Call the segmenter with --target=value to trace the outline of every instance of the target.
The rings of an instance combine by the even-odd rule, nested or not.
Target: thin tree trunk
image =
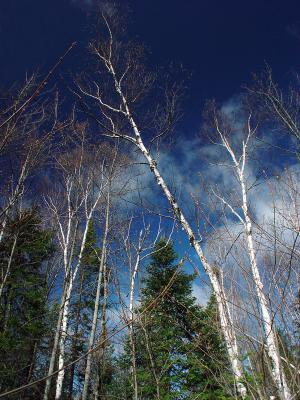
[[[5,213],[4,218],[4,219],[1,225],[0,236],[0,243],[2,242],[4,235],[5,228],[7,223],[7,213]]]
[[[244,180],[244,174],[240,172],[240,180],[242,189],[243,205],[243,210],[245,221],[245,228],[252,273],[259,303],[264,327],[266,340],[266,349],[272,364],[271,368],[273,377],[280,396],[284,400],[290,400],[292,398],[281,361],[274,326],[274,322],[271,317],[269,310],[268,303],[263,289],[263,285],[257,264],[256,255],[254,249],[252,223],[249,216],[246,187]]]
[[[89,340],[89,345],[88,350],[92,349],[94,344],[97,325],[99,306],[101,291],[101,287],[106,260],[106,250],[109,227],[110,203],[110,188],[108,189],[106,210],[105,219],[105,227],[103,237],[101,255],[98,275],[97,286],[92,325]],[[89,353],[87,357],[85,373],[84,384],[82,395],[82,400],[87,400],[88,394],[89,384],[91,372],[92,354],[93,353]]]
[[[159,380],[157,376],[156,369],[150,345],[149,338],[146,328],[143,323],[144,322],[140,321],[142,329],[144,333],[146,346],[150,361],[152,373],[155,380],[156,386],[156,395],[158,400],[160,400],[160,391]]]
[[[229,357],[232,371],[234,375],[238,392],[242,398],[246,397],[247,392],[246,388],[242,382],[243,378],[243,371],[238,352],[235,343],[237,342],[235,332],[228,319],[225,305],[226,299],[222,290],[216,273],[205,256],[199,241],[198,241],[190,225],[179,207],[175,198],[172,194],[157,167],[157,164],[144,144],[139,130],[135,121],[132,116],[127,102],[122,90],[111,62],[108,65],[114,80],[116,90],[119,95],[123,105],[126,117],[134,133],[134,137],[133,142],[143,155],[148,163],[150,170],[154,176],[158,185],[162,190],[172,209],[174,216],[185,232],[189,240],[190,244],[195,250],[210,280],[216,299],[221,322],[221,327]]]
[[[58,362],[59,372],[57,377],[56,388],[55,400],[60,400],[62,393],[62,389],[65,373],[64,365],[65,361],[65,344],[67,336],[67,330],[69,314],[69,307],[71,295],[75,278],[80,267],[83,254],[85,248],[87,235],[90,221],[92,212],[90,213],[87,219],[83,236],[79,256],[73,274],[71,270],[70,276],[70,280],[68,285],[67,292],[66,300],[64,305],[62,321],[61,332],[59,347],[60,350]],[[74,250],[72,249],[72,255]]]
[[[35,358],[37,353],[37,349],[38,345],[37,341],[35,341],[33,348],[31,360],[30,367],[29,365],[27,376],[26,383],[29,383],[31,381],[34,369],[35,363]]]
[[[137,379],[136,356],[136,350],[134,334],[134,297],[135,281],[139,266],[140,262],[140,247],[139,247],[135,264],[132,273],[130,285],[130,300],[129,307],[130,315],[129,334],[131,347],[132,369],[132,375],[134,394],[134,400],[138,400],[138,384]]]
[[[59,341],[59,348],[58,369],[60,370],[57,376],[56,388],[55,399],[56,400],[60,399],[62,394],[62,387],[65,374],[65,370],[63,369],[65,361],[65,344],[67,336],[68,321],[69,315],[69,311],[70,299],[73,287],[73,279],[71,278],[67,288],[66,299],[63,308],[60,338]]]
[[[99,362],[98,360],[99,368],[98,373],[96,377],[96,388],[94,392],[94,396],[95,400],[105,400],[105,390],[104,385],[103,378],[105,371],[105,351],[107,344],[107,335],[106,318],[106,314],[108,294],[108,289],[107,268],[106,262],[104,266],[103,277],[103,283],[104,295],[102,308],[101,329],[100,343],[101,343],[99,355]]]
[[[6,332],[9,319],[11,310],[12,293],[12,289],[9,285],[8,295],[4,297],[6,297],[7,298],[5,307],[4,318],[3,329],[3,333],[5,333]]]
[[[50,375],[53,373],[55,364],[56,356],[59,340],[61,328],[63,312],[63,307],[66,297],[66,287],[64,287],[63,293],[62,295],[60,309],[58,318],[57,323],[54,339],[51,356],[48,371],[48,375]],[[51,386],[52,378],[53,377],[49,377],[48,379],[47,377],[44,393],[43,400],[48,400],[49,395]]]
[[[220,136],[224,146],[232,158],[233,164],[237,174],[241,188],[242,200],[242,209],[244,218],[228,203],[222,198],[218,196],[224,204],[228,206],[233,213],[240,221],[243,224],[246,236],[248,250],[250,261],[251,270],[259,304],[266,338],[266,349],[272,363],[271,370],[276,387],[279,395],[282,400],[289,400],[292,398],[281,363],[280,355],[277,343],[275,331],[273,324],[266,297],[264,293],[263,286],[259,271],[254,247],[252,221],[249,215],[248,204],[247,191],[245,179],[245,168],[247,157],[247,149],[249,140],[253,132],[252,133],[250,122],[251,114],[248,120],[248,133],[246,141],[243,141],[242,154],[238,160],[229,142],[220,129],[216,119],[216,128]]]
[[[82,269],[81,274],[79,293],[79,303],[77,308],[76,319],[74,337],[72,348],[71,361],[72,361],[78,357],[78,353],[77,348],[78,339],[77,337],[79,329],[80,315],[82,307],[82,303],[81,301],[82,297],[82,293],[84,278],[84,273]],[[72,400],[73,392],[74,377],[76,364],[72,364],[71,368],[70,369],[70,373],[69,394],[69,399]]]
[[[103,106],[119,115],[122,114],[127,120],[133,131],[133,135],[130,136],[121,134],[115,130],[115,127],[110,117],[113,132],[111,137],[127,140],[134,144],[143,155],[158,185],[162,190],[171,207],[174,216],[185,232],[191,245],[195,250],[210,280],[217,302],[221,322],[221,326],[224,338],[227,348],[231,366],[236,382],[237,389],[242,398],[246,397],[246,388],[241,381],[243,378],[243,370],[238,355],[235,350],[233,341],[236,337],[234,329],[227,320],[226,308],[224,306],[224,297],[221,290],[219,281],[214,269],[209,263],[204,254],[201,245],[187,220],[178,205],[175,198],[172,194],[163,178],[158,170],[156,162],[153,158],[148,150],[145,146],[142,139],[141,133],[133,117],[125,95],[122,89],[122,78],[118,79],[117,74],[112,63],[111,52],[107,56],[98,52],[99,58],[113,79],[116,93],[119,95],[121,103],[120,110],[101,102],[101,96],[99,100]],[[114,41],[112,32],[108,23],[104,17],[110,38],[110,47]],[[109,48],[112,52],[112,47]]]
[[[63,316],[65,305],[67,298],[68,285],[69,279],[72,279],[71,263],[72,261],[75,243],[78,225],[76,225],[71,251],[70,255],[69,260],[64,256],[65,263],[67,263],[66,268],[66,275],[61,301],[60,309],[58,318],[52,350],[48,371],[48,375],[50,375],[54,372],[55,363],[61,332],[62,326]],[[52,377],[47,378],[44,393],[43,400],[48,400],[52,381]]]
[[[1,299],[4,287],[7,280],[10,274],[10,272],[13,256],[14,254],[17,241],[17,236],[15,236],[13,244],[8,262],[6,271],[1,283],[0,290],[0,299]]]
[[[130,118],[131,123],[136,135],[136,145],[143,154],[147,161],[151,171],[155,178],[158,185],[162,189],[164,194],[171,206],[175,217],[181,225],[187,236],[191,245],[195,250],[209,278],[215,295],[219,313],[222,331],[226,345],[230,361],[232,371],[234,375],[237,389],[242,398],[246,397],[247,392],[246,388],[242,382],[244,375],[238,352],[236,336],[234,329],[227,317],[226,300],[225,295],[222,291],[217,275],[213,268],[209,263],[203,252],[199,241],[198,241],[192,229],[165,182],[158,169],[155,161],[151,156],[149,152],[144,145],[139,132],[131,116]]]

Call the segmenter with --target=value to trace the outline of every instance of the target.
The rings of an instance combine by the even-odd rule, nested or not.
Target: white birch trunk
[[[222,291],[218,278],[213,268],[209,263],[203,252],[202,248],[193,231],[164,180],[159,171],[154,160],[145,146],[141,138],[140,133],[133,119],[129,113],[128,117],[136,137],[136,145],[145,157],[158,185],[162,188],[164,194],[171,205],[174,215],[181,225],[188,237],[190,244],[195,250],[210,280],[217,302],[221,325],[221,327],[229,357],[232,371],[235,377],[236,387],[239,394],[242,398],[246,397],[247,392],[246,388],[242,382],[243,378],[243,369],[240,361],[235,331],[228,318],[226,306],[226,299],[225,295]]]
[[[64,303],[62,314],[62,318],[60,330],[59,349],[58,369],[60,370],[57,377],[56,386],[55,400],[60,399],[62,392],[62,388],[65,372],[64,368],[63,370],[65,359],[65,343],[67,335],[68,320],[69,314],[69,307],[71,294],[73,286],[73,279],[70,279],[69,286],[68,284],[66,295],[66,299]]]
[[[7,217],[6,212],[4,218],[4,219],[1,225],[0,236],[0,243],[2,242],[4,234],[5,229],[7,222]]]
[[[108,279],[106,279],[107,267],[106,263],[104,263],[103,276],[104,277],[103,282],[103,289],[104,295],[102,307],[101,326],[101,333],[99,341],[100,345],[99,358],[99,368],[98,373],[96,378],[96,382],[94,392],[94,399],[99,400],[104,393],[100,393],[101,385],[100,377],[101,375],[101,370],[103,371],[105,367],[104,365],[105,357],[105,351],[107,336],[107,331],[106,324],[107,320],[106,316],[106,312],[108,296]]]
[[[85,249],[86,241],[90,220],[91,221],[92,211],[87,218],[79,255],[78,260],[73,272],[71,270],[71,262],[69,267],[70,269],[70,279],[67,285],[67,290],[66,299],[63,308],[63,312],[61,328],[61,333],[59,343],[59,352],[58,367],[59,371],[57,376],[56,387],[55,400],[59,400],[62,394],[62,390],[65,373],[65,369],[63,368],[65,363],[65,344],[67,336],[67,331],[69,315],[69,308],[70,300],[74,282],[76,278],[78,271],[80,267],[84,249]]]
[[[51,375],[54,371],[56,356],[59,348],[58,361],[59,370],[56,382],[55,400],[61,399],[65,371],[64,367],[65,363],[65,344],[67,335],[70,300],[75,280],[80,267],[86,242],[89,225],[95,210],[102,195],[101,189],[90,206],[90,202],[94,196],[92,175],[85,179],[81,174],[81,170],[83,159],[83,153],[81,153],[81,157],[78,165],[74,165],[73,177],[72,173],[65,176],[65,195],[67,212],[63,212],[61,216],[57,206],[51,198],[45,199],[49,208],[54,215],[57,222],[59,239],[63,252],[63,260],[65,276],[64,288],[62,298],[56,333],[49,366],[48,375]],[[78,259],[74,269],[72,267],[75,244],[77,237],[77,232],[79,224],[79,212],[82,206],[84,207],[84,229]],[[48,400],[51,383],[51,376],[47,380],[44,395],[44,400]],[[72,193],[77,194],[75,202],[72,199]]]
[[[281,364],[281,360],[276,338],[274,326],[274,322],[271,317],[266,297],[264,293],[263,286],[259,271],[254,247],[252,223],[249,214],[247,192],[245,177],[245,168],[247,156],[247,146],[252,133],[250,125],[250,115],[248,122],[248,135],[246,141],[243,141],[242,154],[238,160],[229,142],[220,130],[217,122],[217,130],[220,136],[224,146],[230,155],[240,183],[242,195],[242,207],[244,219],[242,218],[234,208],[222,198],[218,196],[230,209],[243,225],[245,231],[250,262],[251,270],[256,291],[261,313],[262,320],[264,328],[266,340],[266,349],[272,363],[271,368],[274,381],[279,395],[282,400],[291,400],[292,398],[286,379],[284,371]]]
[[[140,253],[141,249],[139,247],[136,260],[132,273],[130,285],[130,300],[129,307],[130,317],[129,332],[131,348],[132,368],[133,387],[134,391],[134,400],[138,400],[138,384],[137,379],[136,356],[136,349],[134,335],[134,299],[135,283],[136,275],[137,275],[140,262]]]
[[[261,311],[262,320],[263,322],[266,340],[266,349],[272,364],[272,372],[275,384],[282,400],[291,400],[292,398],[286,379],[286,377],[282,365],[274,327],[274,322],[269,311],[268,303],[263,289],[263,285],[257,263],[253,239],[252,223],[249,214],[246,188],[243,171],[239,171],[239,174],[242,191],[243,205],[243,210],[245,221],[245,229],[252,273],[254,282]]]
[[[59,341],[61,327],[62,321],[63,309],[63,305],[65,301],[65,289],[61,300],[61,305],[58,318],[55,334],[54,341],[52,349],[50,361],[47,375],[50,376],[53,372],[54,371],[56,355]],[[43,400],[48,400],[49,395],[51,386],[52,378],[53,377],[49,377],[48,379],[47,377],[44,393]]]
[[[48,375],[50,376],[46,381],[44,393],[43,400],[48,400],[51,386],[52,378],[52,374],[54,371],[56,357],[57,353],[60,343],[60,338],[62,330],[63,318],[65,311],[65,305],[67,301],[68,297],[69,280],[71,280],[72,276],[71,265],[72,261],[75,242],[77,229],[77,224],[75,229],[73,241],[70,252],[69,257],[68,256],[68,251],[69,241],[71,233],[71,224],[69,219],[66,238],[68,240],[62,242],[64,243],[63,256],[65,271],[65,279],[63,293],[62,293],[60,309],[55,334],[50,361],[48,371]]]
[[[101,288],[103,273],[106,261],[106,253],[107,239],[109,228],[110,199],[110,194],[108,189],[107,200],[106,212],[105,221],[105,228],[103,236],[102,247],[100,261],[98,277],[96,295],[93,315],[92,326],[90,335],[89,340],[89,345],[88,350],[92,349],[95,339],[97,324],[99,307]],[[92,357],[92,353],[89,353],[87,357],[85,373],[84,384],[82,395],[82,400],[86,400],[88,396],[88,391],[91,372]]]
[[[125,96],[122,90],[122,81],[124,75],[118,80],[114,67],[111,60],[112,47],[111,47],[108,56],[103,55],[96,51],[99,57],[113,78],[115,89],[120,97],[121,105],[118,109],[103,102],[100,95],[94,96],[86,92],[79,87],[81,92],[99,101],[102,106],[112,112],[123,115],[127,120],[133,131],[133,136],[122,135],[115,131],[115,127],[112,119],[108,117],[111,122],[113,133],[110,137],[117,138],[122,138],[129,141],[135,145],[144,156],[157,183],[161,188],[172,209],[174,216],[178,221],[188,237],[190,244],[195,250],[209,278],[216,297],[221,323],[222,332],[225,340],[232,370],[235,378],[237,389],[243,399],[246,395],[246,388],[241,381],[243,377],[243,370],[234,343],[236,343],[236,337],[234,329],[228,321],[226,310],[224,306],[225,299],[223,294],[216,274],[206,258],[200,245],[199,241],[196,240],[196,236],[181,210],[163,178],[158,170],[156,162],[152,157],[150,153],[144,145],[140,132],[130,110]],[[112,45],[113,39],[109,24],[105,21],[110,37],[110,47]]]

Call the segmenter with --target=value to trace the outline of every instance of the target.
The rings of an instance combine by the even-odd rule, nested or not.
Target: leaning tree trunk
[[[242,382],[243,378],[243,369],[239,357],[236,335],[234,329],[227,316],[226,299],[221,287],[217,274],[209,263],[205,256],[199,241],[198,241],[190,225],[179,207],[175,198],[171,193],[160,172],[155,161],[143,143],[140,133],[130,113],[125,101],[127,116],[135,134],[135,144],[144,156],[149,166],[151,171],[155,178],[158,185],[162,190],[172,208],[173,213],[177,221],[178,221],[188,237],[190,244],[195,250],[209,278],[215,295],[219,313],[222,331],[226,345],[231,366],[235,379],[237,391],[242,398],[246,397],[247,392],[246,388]]]
[[[243,378],[243,370],[238,353],[235,348],[236,337],[234,329],[231,325],[226,316],[226,310],[224,306],[225,300],[218,279],[213,267],[209,263],[203,252],[200,242],[196,240],[196,236],[181,210],[163,178],[158,170],[156,162],[144,144],[140,131],[133,117],[125,93],[122,89],[122,82],[126,72],[119,80],[113,64],[112,57],[112,46],[114,39],[109,24],[103,16],[108,30],[110,51],[101,53],[97,48],[96,52],[104,66],[110,75],[114,83],[114,88],[116,93],[120,99],[120,107],[116,108],[102,101],[100,92],[98,92],[98,97],[89,94],[81,89],[82,93],[98,100],[103,108],[119,116],[123,116],[128,122],[134,134],[128,136],[118,131],[110,116],[104,115],[110,122],[112,127],[111,134],[108,132],[107,136],[120,139],[126,140],[134,144],[139,151],[144,157],[158,185],[162,190],[172,209],[173,215],[185,232],[191,245],[195,250],[210,280],[217,302],[221,323],[222,332],[225,340],[232,370],[235,377],[236,386],[239,394],[244,399],[247,393],[246,388],[242,382]]]

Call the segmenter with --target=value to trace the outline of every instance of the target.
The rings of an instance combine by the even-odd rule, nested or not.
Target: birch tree
[[[99,260],[99,266],[96,289],[96,294],[93,313],[92,325],[88,343],[88,351],[90,351],[94,346],[97,329],[97,325],[99,316],[100,297],[103,284],[106,285],[107,273],[107,263],[108,241],[108,237],[110,228],[111,212],[113,198],[115,195],[114,191],[116,190],[116,177],[119,171],[118,164],[118,151],[112,151],[109,158],[109,154],[105,160],[106,169],[105,167],[106,189],[103,195],[105,198],[104,215],[104,225],[101,250]],[[88,396],[88,392],[91,374],[92,360],[93,353],[89,352],[86,362],[82,400],[86,400]],[[108,301],[105,297],[104,302]],[[103,315],[105,312],[102,308]]]
[[[297,81],[290,85],[287,90],[282,90],[273,77],[272,70],[268,65],[260,76],[255,75],[253,85],[246,88],[250,98],[254,103],[257,108],[256,115],[268,126],[279,127],[278,134],[287,134],[296,140],[297,145],[299,145],[300,137],[299,119],[300,103],[300,95],[298,87],[298,83],[299,77],[297,77]],[[291,148],[292,152],[297,155],[297,149]]]
[[[90,148],[88,153],[86,146],[84,131],[81,131],[82,136],[78,147],[69,155],[62,155],[57,161],[62,173],[62,178],[63,182],[61,190],[63,197],[48,196],[45,201],[50,212],[57,226],[57,238],[62,254],[64,281],[61,299],[61,303],[51,358],[49,366],[48,375],[50,375],[54,370],[56,355],[58,350],[58,366],[60,371],[57,377],[55,398],[60,399],[62,394],[62,390],[65,372],[63,368],[65,363],[65,349],[67,334],[70,302],[73,286],[79,270],[86,243],[87,234],[91,220],[103,195],[103,191],[105,186],[104,167],[99,158],[101,153],[99,149],[95,152]],[[51,382],[51,378],[47,378],[44,396],[44,400],[48,399]],[[74,257],[75,246],[79,248],[78,257]],[[95,170],[94,160],[97,160],[97,174]],[[79,127],[79,132],[82,128],[83,127]]]
[[[240,203],[236,208],[224,197],[215,192],[216,197],[224,204],[243,227],[247,243],[248,254],[250,263],[252,276],[260,309],[262,321],[264,327],[267,352],[272,364],[272,373],[275,385],[281,398],[287,400],[292,398],[281,362],[275,329],[274,318],[271,314],[267,298],[264,292],[264,287],[258,265],[255,246],[253,221],[249,209],[249,186],[247,182],[246,171],[248,157],[250,150],[251,142],[256,132],[257,126],[252,127],[251,112],[249,115],[245,124],[245,137],[242,141],[240,154],[238,154],[234,146],[230,140],[230,132],[233,136],[235,130],[230,128],[230,122],[223,114],[223,121],[221,121],[222,115],[213,109],[213,120],[215,129],[219,137],[222,146],[228,154],[231,162],[232,168],[240,187]]]
[[[246,395],[246,389],[243,383],[243,371],[239,356],[237,345],[236,335],[228,317],[225,299],[216,273],[205,255],[201,244],[201,240],[194,231],[161,173],[157,161],[151,152],[151,144],[156,143],[164,136],[172,124],[173,118],[176,113],[175,106],[178,90],[174,87],[167,91],[167,106],[166,113],[162,113],[162,108],[154,106],[155,110],[160,110],[160,114],[165,116],[161,121],[160,128],[155,131],[149,145],[145,144],[147,128],[143,131],[138,120],[142,121],[142,104],[147,104],[146,98],[153,83],[153,75],[147,73],[143,63],[143,52],[141,46],[126,42],[123,37],[118,37],[115,29],[117,18],[116,11],[110,9],[109,12],[102,11],[102,19],[106,32],[101,32],[103,39],[90,45],[91,50],[98,62],[98,75],[89,81],[87,79],[77,82],[77,96],[82,102],[91,101],[93,111],[99,113],[93,115],[104,130],[104,135],[114,139],[130,142],[133,147],[144,159],[159,188],[168,202],[173,216],[187,236],[189,243],[195,250],[200,262],[209,278],[216,297],[221,321],[222,331],[225,339],[233,373],[235,377],[237,391],[244,399]],[[141,110],[139,119],[137,112]]]
[[[0,143],[1,191],[0,218],[0,241],[2,240],[7,222],[13,208],[23,198],[26,191],[26,186],[29,179],[43,164],[47,157],[51,144],[52,135],[59,130],[57,118],[57,101],[54,102],[54,107],[41,96],[35,100],[35,102],[19,113],[13,114],[24,100],[37,86],[36,78],[33,74],[17,91],[10,94],[11,100],[4,102],[4,106],[0,113]],[[1,124],[2,120],[8,115],[14,115],[7,120]]]
[[[135,333],[135,325],[139,325],[143,326],[136,312],[135,302],[137,297],[136,288],[138,275],[142,266],[144,261],[152,255],[157,252],[156,246],[162,232],[161,227],[161,221],[159,221],[157,232],[152,240],[150,239],[151,231],[150,225],[146,223],[144,216],[142,218],[143,223],[143,227],[140,231],[137,239],[135,242],[132,234],[134,218],[130,218],[128,227],[123,238],[124,249],[126,254],[126,262],[129,268],[129,301],[128,310],[125,310],[124,315],[125,322],[128,323],[129,338],[131,353],[131,361],[132,383],[133,391],[135,400],[138,400],[139,394],[137,372],[137,359]],[[171,237],[173,231],[172,229],[167,240],[166,238],[165,246],[167,246]],[[157,378],[156,381],[156,391],[159,399],[159,386]],[[154,374],[153,363],[150,366]]]

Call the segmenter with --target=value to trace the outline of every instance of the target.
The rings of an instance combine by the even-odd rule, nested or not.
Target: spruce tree
[[[216,305],[213,296],[205,308],[201,308],[197,303],[192,293],[192,283],[196,276],[185,273],[176,263],[177,256],[171,244],[162,239],[157,245],[148,268],[142,291],[141,305],[138,311],[141,316],[140,322],[135,324],[135,334],[137,357],[137,370],[140,399],[155,399],[159,398],[164,400],[179,399],[220,399],[231,398],[224,388],[223,380],[228,368],[225,346],[220,335]],[[130,347],[128,341],[125,345],[125,350],[120,362],[121,368],[126,369],[130,364]],[[126,398],[132,398],[132,393],[130,389],[130,372],[127,376],[127,384],[123,383],[122,392],[126,394]],[[165,287],[169,288],[151,310],[145,312],[148,305],[161,294]],[[172,286],[168,283],[175,277]]]
[[[41,342],[50,328],[48,324],[50,320],[47,302],[47,282],[44,264],[52,255],[53,249],[50,232],[42,228],[41,219],[37,210],[29,209],[18,214],[10,221],[6,229],[4,238],[0,244],[0,262],[2,271],[7,268],[8,261],[11,257],[11,266],[2,294],[0,304],[0,352],[1,356],[0,377],[0,385],[1,391],[27,383],[32,379],[36,366],[37,355],[40,350]]]

